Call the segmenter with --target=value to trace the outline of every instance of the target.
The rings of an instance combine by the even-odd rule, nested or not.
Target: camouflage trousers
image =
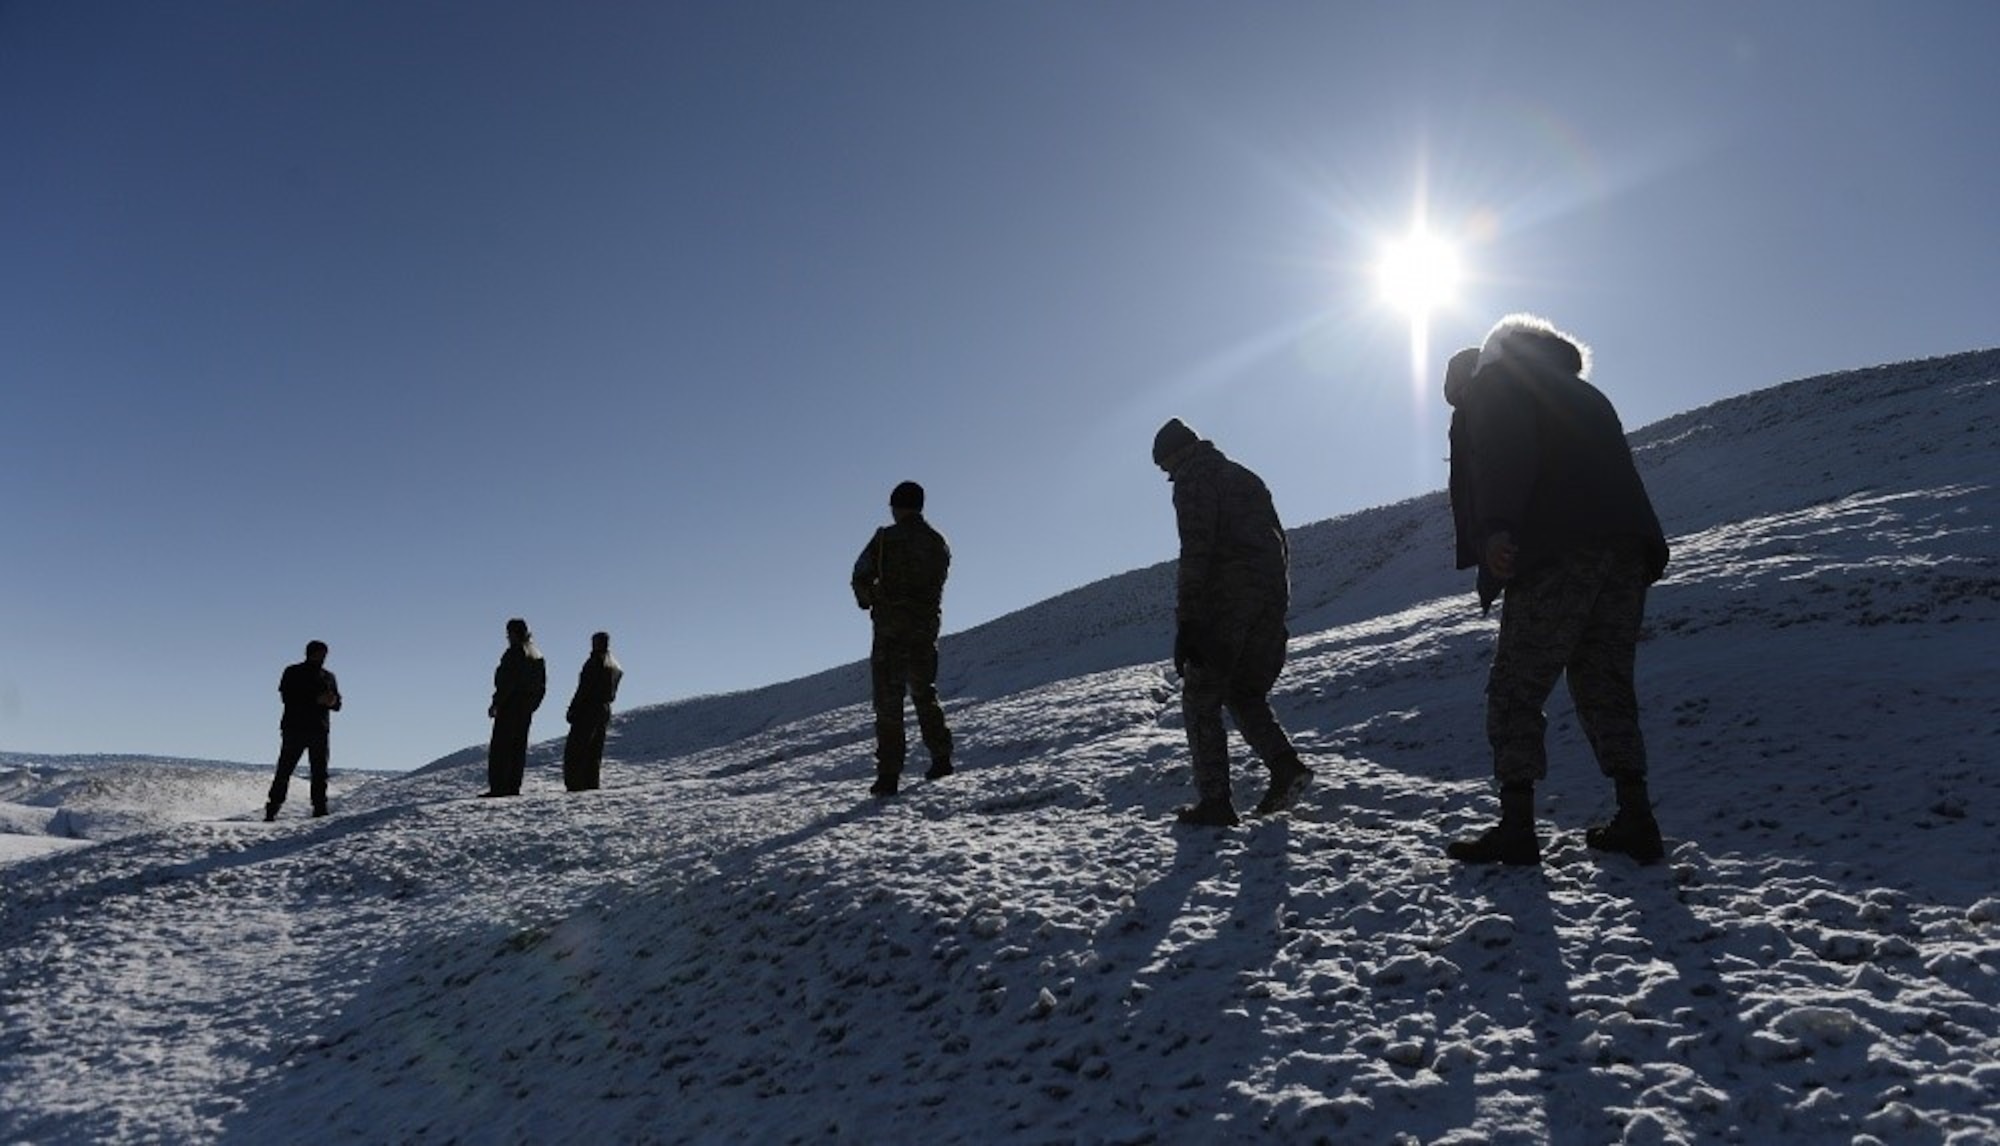
[[[1201,800],[1230,797],[1229,751],[1222,715],[1226,708],[1241,735],[1267,767],[1296,752],[1269,703],[1268,696],[1282,670],[1286,656],[1288,636],[1280,609],[1272,608],[1250,622],[1237,641],[1225,641],[1219,665],[1188,666],[1182,689],[1182,711],[1192,756],[1195,787]]]
[[[907,691],[916,713],[923,742],[934,764],[949,762],[954,746],[937,693],[938,654],[934,635],[914,638],[877,630],[870,655],[878,773],[900,776],[907,752],[903,695]]]
[[[1566,675],[1577,716],[1602,772],[1613,779],[1643,779],[1648,771],[1634,682],[1636,650],[1647,594],[1645,559],[1635,552],[1607,547],[1585,547],[1506,589],[1498,641],[1487,685],[1487,731],[1499,783],[1534,783],[1546,778],[1545,703],[1560,676]]]

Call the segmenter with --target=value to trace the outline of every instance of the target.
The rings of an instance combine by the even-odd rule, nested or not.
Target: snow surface
[[[1494,628],[1451,563],[1441,494],[1295,530],[1293,658],[1274,700],[1321,778],[1299,811],[1225,831],[1168,827],[1191,787],[1174,681],[1158,661],[1170,634],[1170,565],[1114,577],[945,640],[945,685],[962,771],[885,803],[869,799],[871,723],[860,664],[771,687],[622,713],[602,792],[562,793],[553,742],[539,745],[522,799],[482,801],[483,761],[472,749],[410,774],[337,788],[333,817],[260,823],[261,769],[0,759],[0,830],[48,837],[67,822],[99,842],[0,866],[0,1141],[763,1142],[1984,1142],[2000,1140],[2000,497],[2000,350],[1809,379],[1692,411],[1634,434],[1639,460],[1675,543],[1675,564],[1652,598],[1639,668],[1668,861],[1649,869],[1587,852],[1578,836],[1611,803],[1561,694],[1551,703],[1552,780],[1538,793],[1548,860],[1540,869],[1468,869],[1442,860],[1441,844],[1492,817],[1480,695]],[[112,824],[111,806],[142,805],[153,819]],[[1251,765],[1238,768],[1239,804],[1262,787]]]

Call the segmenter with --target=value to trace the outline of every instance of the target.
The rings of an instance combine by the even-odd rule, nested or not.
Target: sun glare
[[[1453,301],[1462,274],[1457,253],[1451,245],[1426,231],[1418,231],[1385,247],[1377,267],[1379,289],[1383,300],[1415,319],[1422,319],[1432,311]]]

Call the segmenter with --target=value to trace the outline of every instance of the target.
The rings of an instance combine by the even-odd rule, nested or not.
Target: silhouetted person
[[[1454,411],[1451,429],[1450,491],[1460,568],[1477,565],[1482,606],[1504,595],[1499,634],[1486,688],[1488,733],[1500,795],[1501,821],[1483,834],[1449,844],[1446,854],[1466,863],[1538,864],[1541,850],[1533,822],[1533,791],[1547,771],[1543,706],[1560,676],[1566,675],[1579,721],[1604,774],[1614,782],[1618,809],[1611,822],[1586,831],[1587,845],[1652,864],[1665,853],[1648,795],[1647,764],[1634,681],[1636,650],[1648,591],[1669,560],[1664,535],[1611,402],[1587,380],[1590,354],[1584,345],[1534,315],[1513,315],[1499,321],[1480,348],[1461,351],[1448,365],[1444,392]]]
[[[481,795],[491,797],[518,795],[523,781],[532,718],[546,692],[546,667],[524,620],[517,618],[508,620],[506,627],[508,646],[495,670],[493,699],[488,714],[494,720],[489,749],[489,789]]]
[[[860,608],[870,612],[874,632],[871,653],[872,697],[875,716],[877,773],[870,793],[881,798],[896,794],[906,755],[903,697],[906,690],[916,711],[922,738],[932,762],[925,779],[936,780],[952,774],[953,743],[936,691],[942,591],[949,572],[950,552],[946,539],[927,523],[923,515],[925,493],[919,484],[907,480],[895,487],[890,498],[892,524],[878,528],[855,563],[850,584]]]
[[[330,713],[341,709],[342,701],[334,674],[323,667],[329,646],[315,639],[305,646],[305,659],[284,669],[278,687],[282,699],[281,744],[275,775],[267,797],[265,821],[273,821],[287,798],[289,783],[301,756],[309,756],[311,803],[314,817],[327,815],[330,748]]]
[[[1157,432],[1151,457],[1171,480],[1179,541],[1174,666],[1183,679],[1182,705],[1199,802],[1176,811],[1179,823],[1222,827],[1240,822],[1231,795],[1229,756],[1222,712],[1227,708],[1240,733],[1268,768],[1268,785],[1253,814],[1270,814],[1293,805],[1315,774],[1304,765],[1270,706],[1268,696],[1282,670],[1287,653],[1288,543],[1265,483],[1175,417]]]
[[[565,744],[563,768],[565,786],[568,791],[592,790],[600,787],[600,771],[612,706],[622,679],[622,667],[609,650],[609,634],[601,631],[591,637],[591,651],[580,670],[577,688],[565,714],[570,727]]]

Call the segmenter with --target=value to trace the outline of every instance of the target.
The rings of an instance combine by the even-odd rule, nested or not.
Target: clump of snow
[[[331,818],[260,823],[261,775],[215,812],[7,866],[0,913],[0,1140],[46,1143],[214,1140],[805,1142],[1970,1142],[2000,1139],[2000,773],[1991,765],[2000,692],[1990,667],[2000,640],[2000,351],[1811,379],[1692,412],[1634,435],[1678,558],[1652,599],[1640,670],[1667,861],[1649,869],[1586,851],[1579,832],[1611,807],[1564,697],[1551,702],[1552,778],[1537,792],[1547,862],[1533,869],[1468,869],[1442,860],[1442,842],[1492,816],[1480,706],[1493,629],[1450,564],[1449,523],[1436,496],[1296,530],[1292,660],[1274,702],[1320,775],[1298,811],[1231,830],[1174,831],[1169,812],[1191,789],[1176,684],[1158,661],[1170,632],[1170,565],[1134,571],[947,639],[943,652],[961,772],[875,802],[865,674],[857,664],[762,690],[622,713],[601,792],[561,792],[554,743],[538,746],[525,796],[486,801],[477,751],[342,793]],[[159,771],[155,805],[192,806],[206,779]],[[1254,801],[1261,778],[1243,765],[1236,795]]]

